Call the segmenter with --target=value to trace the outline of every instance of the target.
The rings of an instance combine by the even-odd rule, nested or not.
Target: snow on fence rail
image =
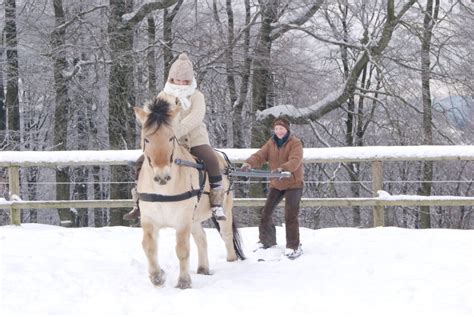
[[[372,189],[375,197],[359,198],[302,198],[302,207],[326,206],[333,207],[373,206],[374,226],[384,226],[384,206],[474,206],[474,197],[440,196],[421,196],[391,195],[382,191],[383,185],[383,161],[427,161],[474,160],[474,146],[465,146],[378,146],[356,147],[322,148],[304,148],[304,163],[372,162]],[[11,193],[18,195],[20,190],[19,175],[19,168],[36,166],[41,167],[105,165],[125,165],[137,159],[142,152],[139,150],[111,150],[107,151],[49,151],[40,152],[26,151],[6,151],[0,152],[0,167],[7,167],[9,171],[9,188]],[[90,200],[58,201],[42,201],[0,200],[0,209],[10,209],[12,224],[20,225],[20,210],[28,208],[92,208],[107,207],[112,208],[129,207],[133,204],[129,198],[121,200]],[[225,152],[233,163],[241,163],[258,149],[220,149]],[[264,206],[265,198],[235,198],[234,206]]]

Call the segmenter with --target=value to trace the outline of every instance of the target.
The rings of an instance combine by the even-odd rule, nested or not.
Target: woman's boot
[[[221,221],[225,221],[226,219],[225,213],[223,207],[222,207],[224,199],[225,191],[223,187],[219,186],[220,187],[211,188],[209,194],[210,198],[211,210],[212,214],[216,219],[217,220]]]

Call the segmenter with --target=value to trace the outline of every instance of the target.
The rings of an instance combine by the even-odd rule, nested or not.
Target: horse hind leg
[[[229,194],[224,202],[224,207],[227,218],[225,221],[219,221],[220,233],[225,245],[227,253],[227,261],[231,262],[239,260],[235,250],[234,245],[233,220],[233,216],[232,211],[233,203],[231,194]]]
[[[163,286],[165,281],[165,273],[160,267],[157,260],[157,244],[158,230],[154,228],[153,224],[146,223],[142,223],[143,235],[142,246],[148,261],[148,269],[150,281],[156,286]]]
[[[189,272],[189,266],[190,244],[190,227],[179,230],[176,231],[176,253],[179,260],[179,264],[180,270],[178,281],[176,287],[182,289],[191,288],[191,278]]]
[[[196,244],[198,253],[198,263],[197,274],[210,275],[207,244],[207,239],[206,234],[200,222],[197,222],[192,225],[192,232],[193,238]]]

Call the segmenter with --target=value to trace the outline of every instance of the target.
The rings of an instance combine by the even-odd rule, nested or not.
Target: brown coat
[[[304,169],[303,168],[303,146],[301,142],[297,137],[290,135],[287,141],[286,141],[279,150],[272,136],[259,150],[246,160],[246,163],[250,164],[252,168],[260,168],[264,163],[268,162],[270,170],[274,170],[280,167],[283,171],[287,171],[291,172],[291,177],[279,179],[277,178],[272,178],[270,182],[270,187],[275,189],[282,190],[297,188],[303,188]]]

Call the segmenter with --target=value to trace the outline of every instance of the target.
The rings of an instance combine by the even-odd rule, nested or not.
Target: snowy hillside
[[[160,261],[167,274],[166,286],[157,289],[148,281],[145,257],[141,248],[141,229],[121,227],[67,229],[59,227],[25,223],[21,227],[8,226],[0,227],[1,316],[124,316],[197,316],[267,316],[342,316],[473,316],[474,231],[440,230],[412,230],[396,228],[357,229],[347,228],[312,230],[301,228],[301,238],[305,255],[293,261],[285,258],[275,262],[257,262],[255,254],[250,251],[257,239],[257,228],[241,228],[247,260],[234,263],[226,263],[223,243],[215,229],[206,229],[209,242],[209,257],[213,276],[196,275],[196,256],[194,242],[191,261],[193,289],[181,290],[174,288],[177,278],[177,261],[174,251],[174,230],[162,230],[160,244]],[[284,229],[277,227],[279,247],[284,247]]]

